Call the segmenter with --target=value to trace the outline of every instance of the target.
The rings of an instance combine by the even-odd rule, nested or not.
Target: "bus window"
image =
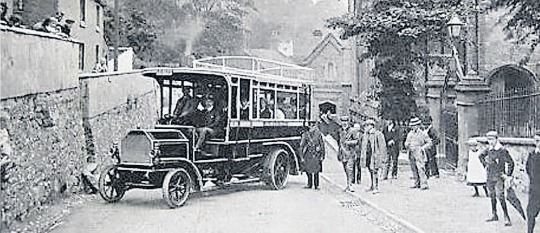
[[[258,100],[258,89],[253,88],[252,103],[253,110],[252,113],[252,118],[258,118]]]
[[[300,119],[305,119],[307,118],[308,106],[308,102],[307,95],[302,93],[300,95],[299,93],[300,98],[299,107],[299,115]]]
[[[270,90],[265,90],[261,89],[259,93],[259,104],[260,102],[259,118],[264,119],[270,119],[274,118],[274,91]]]
[[[238,114],[237,101],[238,91],[238,87],[234,86],[232,87],[231,96],[231,119],[238,119]]]
[[[242,79],[241,78],[240,85],[240,119],[243,120],[247,120],[249,119],[250,109],[250,103],[249,99],[250,95],[250,80]]]
[[[276,115],[276,119],[297,119],[297,97],[296,93],[282,92],[278,91],[277,94],[277,102]]]

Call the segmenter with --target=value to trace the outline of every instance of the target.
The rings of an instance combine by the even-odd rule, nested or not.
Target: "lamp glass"
[[[455,13],[449,21],[448,21],[447,25],[450,35],[451,36],[455,38],[459,37],[460,33],[461,33],[461,29],[464,24]]]

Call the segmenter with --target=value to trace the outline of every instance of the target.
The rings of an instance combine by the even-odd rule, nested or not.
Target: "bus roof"
[[[148,68],[143,71],[144,75],[156,78],[161,77],[165,78],[174,76],[174,74],[180,74],[185,73],[216,75],[225,77],[234,76],[241,76],[247,78],[256,80],[260,82],[266,82],[293,85],[312,84],[312,69],[291,64],[283,63],[259,58],[235,56],[229,57],[214,57],[193,61],[193,68],[184,67],[182,68],[170,68],[166,67]]]

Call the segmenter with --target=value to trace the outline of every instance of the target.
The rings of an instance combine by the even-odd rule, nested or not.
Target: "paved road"
[[[170,209],[162,202],[160,190],[132,190],[127,192],[125,197],[117,204],[107,204],[99,197],[84,206],[76,210],[60,225],[51,231],[55,233],[100,232],[188,232],[192,233],[233,232],[237,233],[294,232],[336,232],[370,232],[374,233],[383,232],[376,223],[360,211],[354,210],[354,199],[340,192],[327,188],[318,191],[311,189],[303,189],[304,176],[292,176],[286,189],[278,191],[268,190],[261,184],[246,184],[233,186],[227,190],[219,190],[204,193],[190,197],[185,206],[178,209]]]

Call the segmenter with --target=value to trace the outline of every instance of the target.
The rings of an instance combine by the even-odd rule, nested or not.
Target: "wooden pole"
[[[119,12],[119,1],[121,0],[114,0],[114,15],[115,29],[115,33],[114,52],[114,71],[118,71],[118,57],[119,51],[120,35],[120,31]]]

